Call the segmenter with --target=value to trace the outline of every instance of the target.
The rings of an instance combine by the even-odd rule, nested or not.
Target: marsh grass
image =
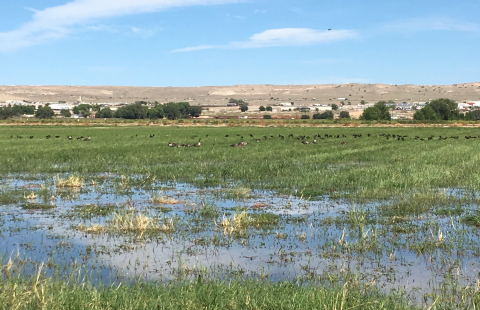
[[[78,188],[83,187],[84,183],[83,179],[79,176],[75,175],[71,175],[66,179],[61,179],[60,177],[56,176],[55,177],[55,184],[57,188]]]
[[[248,229],[253,228],[270,228],[273,226],[278,225],[280,219],[279,215],[268,213],[248,213],[245,211],[241,212],[236,212],[231,216],[226,216],[224,213],[223,217],[217,225],[218,226],[223,228],[224,234],[229,235],[236,233],[241,233]]]
[[[86,205],[83,205],[74,207],[72,211],[68,214],[75,216],[82,219],[91,219],[95,217],[105,217],[110,215],[114,212],[115,208],[115,206],[111,205],[101,205],[90,204]]]
[[[467,215],[462,218],[462,222],[468,225],[474,226],[480,228],[480,211],[478,210],[471,212],[471,214]]]
[[[326,287],[320,287],[313,284],[307,284],[287,282],[273,282],[254,280],[243,281],[234,279],[226,281],[203,279],[201,273],[195,281],[184,281],[174,284],[136,281],[132,283],[119,282],[108,285],[91,286],[86,278],[80,268],[71,273],[53,272],[53,277],[46,274],[47,265],[43,263],[36,265],[31,276],[22,275],[21,270],[25,268],[25,263],[15,259],[10,259],[0,266],[0,309],[33,310],[80,309],[92,310],[123,309],[147,310],[154,309],[228,309],[233,310],[250,309],[326,309],[345,310],[349,309],[368,310],[413,310],[418,308],[408,304],[404,295],[400,293],[385,294],[374,288],[363,288],[352,283],[341,285],[336,283]]]
[[[4,189],[0,191],[0,205],[4,205],[13,204],[20,202],[24,199],[25,199],[23,196],[23,192],[19,190],[14,190]]]
[[[22,209],[27,210],[47,210],[54,209],[56,206],[52,204],[48,204],[30,203],[23,203],[21,206]]]
[[[151,197],[151,201],[152,203],[161,204],[165,204],[172,205],[179,204],[182,202],[172,197],[168,197],[164,195],[161,193],[153,193]]]
[[[127,209],[114,212],[111,219],[107,221],[107,228],[116,232],[123,233],[132,233],[136,234],[138,238],[142,238],[145,233],[156,233],[160,232],[165,233],[172,233],[175,229],[175,225],[172,218],[167,218],[159,219],[133,209]]]

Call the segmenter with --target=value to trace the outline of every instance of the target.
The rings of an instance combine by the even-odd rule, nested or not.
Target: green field
[[[480,179],[480,130],[472,128],[415,128],[205,127],[157,127],[14,126],[0,128],[0,173],[2,181],[0,196],[0,233],[5,245],[0,251],[4,257],[1,267],[0,302],[0,309],[248,309],[476,309],[479,305],[480,214],[478,210]],[[192,145],[188,147],[169,147],[169,143]],[[232,147],[243,141],[247,145]]]
[[[78,173],[82,174],[108,172],[123,175],[152,173],[159,180],[188,182],[199,186],[238,185],[253,188],[269,189],[282,193],[303,192],[305,196],[317,197],[324,195],[347,196],[357,198],[363,197],[375,199],[392,197],[415,191],[427,191],[449,187],[478,190],[480,183],[480,170],[478,166],[480,139],[465,139],[464,136],[480,136],[480,130],[457,128],[428,128],[414,129],[392,128],[191,128],[105,127],[101,128],[81,127],[40,127],[1,127],[0,174],[23,173]],[[297,136],[306,136],[311,143],[315,134],[335,136],[333,138],[317,139],[317,144],[302,145]],[[195,144],[200,137],[202,144],[200,148],[168,148],[168,142]],[[383,133],[407,136],[404,141],[378,136]],[[245,148],[235,148],[230,145],[242,141],[249,143]],[[90,142],[76,141],[78,136],[91,136]],[[448,137],[459,136],[459,139],[438,140],[439,136]],[[61,138],[44,139],[46,135],[57,136]],[[414,140],[415,136],[424,137],[426,141]],[[258,144],[249,134],[262,140]],[[362,134],[363,138],[354,138],[352,134]],[[74,140],[68,141],[67,135],[72,135]],[[346,138],[335,138],[344,134]],[[285,139],[280,139],[277,135],[283,135]],[[291,133],[295,138],[288,138]]]

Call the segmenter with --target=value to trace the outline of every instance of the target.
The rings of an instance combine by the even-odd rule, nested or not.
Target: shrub
[[[270,115],[265,115],[264,114],[263,119],[272,119],[272,116]]]
[[[310,119],[310,116],[308,115],[303,115],[302,114],[301,119]]]
[[[334,117],[334,115],[332,111],[326,111],[326,112],[319,114],[321,113],[317,113],[313,115],[313,119],[333,119]]]

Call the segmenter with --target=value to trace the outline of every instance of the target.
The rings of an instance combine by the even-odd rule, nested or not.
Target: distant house
[[[323,105],[319,105],[321,106],[315,106],[313,109],[313,110],[318,111],[331,111],[333,110],[331,106]]]
[[[395,109],[398,110],[413,110],[415,106],[414,104],[410,103],[399,103],[401,104],[396,104]]]
[[[68,104],[60,103],[53,103],[49,105],[52,110],[57,114],[61,114],[59,113],[63,110],[69,110],[73,109],[73,106]]]

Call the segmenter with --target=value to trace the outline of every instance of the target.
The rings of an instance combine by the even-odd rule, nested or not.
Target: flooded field
[[[336,310],[339,303],[360,309],[474,309],[480,302],[480,245],[480,204],[479,134],[473,129],[452,128],[438,129],[333,128],[327,129],[306,128],[224,128],[220,129],[170,128],[155,132],[148,128],[43,128],[7,128],[0,138],[0,230],[2,262],[0,268],[5,292],[26,284],[24,296],[32,306],[38,298],[41,286],[49,289],[52,309],[58,306],[56,291],[63,289],[65,301],[80,293],[87,300],[105,285],[111,285],[101,294],[108,305],[112,292],[134,301],[133,295],[151,293],[145,300],[156,300],[153,306],[146,302],[144,309],[156,309],[160,294],[186,310],[185,300],[198,299],[192,310],[204,304],[198,286],[204,283],[210,292],[208,306],[222,296],[221,308],[245,309],[252,292],[271,291],[271,305],[280,300],[288,303],[289,294],[303,294],[302,304],[314,303],[312,296],[323,296],[320,303]],[[177,144],[198,142],[202,145],[178,148]],[[77,136],[92,137],[88,141],[66,138]],[[258,303],[268,295],[259,294]],[[6,295],[5,300],[15,303]]]
[[[110,174],[101,174],[81,177],[73,175],[40,176],[20,175],[2,180],[1,233],[4,259],[17,258],[24,263],[24,272],[33,272],[38,262],[49,262],[52,273],[57,268],[82,268],[82,272],[90,272],[91,282],[103,282],[151,280],[164,282],[194,280],[200,275],[206,279],[257,279],[303,281],[314,281],[320,283],[343,282],[354,279],[363,285],[376,285],[387,291],[402,290],[416,303],[431,301],[431,297],[444,291],[477,286],[480,260],[479,231],[465,220],[467,214],[477,214],[478,194],[440,188],[436,193],[416,194],[408,199],[355,203],[350,200],[314,200],[297,195],[284,196],[265,191],[257,191],[242,187],[224,188],[197,188],[184,184],[157,182],[151,175],[127,177]],[[412,207],[413,214],[401,213]]]

